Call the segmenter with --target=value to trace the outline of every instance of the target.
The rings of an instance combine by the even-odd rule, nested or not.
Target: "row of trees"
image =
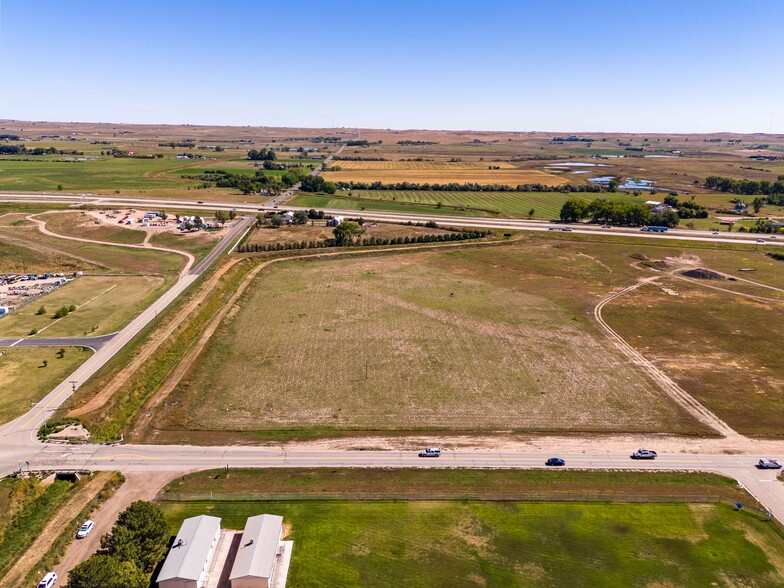
[[[589,219],[594,222],[606,224],[636,226],[649,225],[673,227],[679,225],[679,216],[674,210],[653,214],[647,205],[617,201],[609,201],[602,198],[589,203],[579,199],[569,199],[564,204],[560,212],[560,219],[565,222],[577,222],[583,219]]]
[[[100,538],[102,550],[74,568],[69,575],[67,588],[148,588],[151,574],[158,564],[166,555],[170,538],[170,530],[161,510],[153,504],[145,501],[136,501],[120,514],[110,533]]]
[[[23,145],[0,145],[0,155],[31,155],[35,156],[46,155],[83,155],[83,152],[74,150],[60,150],[54,147],[45,148],[43,147],[28,148]]]
[[[739,180],[727,177],[715,176],[708,176],[705,181],[704,186],[705,188],[742,195],[754,195],[777,196],[784,195],[784,175],[779,175],[776,181],[772,182],[765,180],[760,181],[743,179]],[[776,203],[781,202],[782,198],[776,198]]]
[[[523,184],[515,186],[503,184],[453,183],[442,184],[434,183],[425,183],[403,182],[385,184],[379,181],[371,182],[345,182],[341,181],[336,184],[338,188],[349,190],[394,190],[441,191],[501,192],[550,192],[555,191],[563,193],[578,192],[600,193],[606,190],[603,186],[596,184],[568,184],[557,186],[551,186],[539,183]]]
[[[256,170],[254,175],[228,172],[223,170],[212,170],[196,175],[182,175],[182,178],[203,180],[206,188],[212,185],[219,187],[235,188],[244,194],[252,194],[264,192],[273,195],[279,194],[284,189],[289,188],[295,185],[308,175],[308,171],[302,167],[292,167],[279,177],[265,174],[262,170]]]
[[[277,159],[276,153],[271,149],[267,150],[263,149],[260,150],[252,149],[248,151],[248,160],[273,161]]]
[[[674,208],[679,218],[683,219],[698,218],[708,218],[709,215],[706,207],[693,201],[694,196],[692,196],[692,200],[686,201],[680,201],[676,195],[671,194],[664,197],[664,203]]]
[[[307,192],[323,192],[329,194],[333,194],[336,192],[337,188],[336,184],[325,180],[320,176],[310,175],[304,178],[303,178],[300,187],[301,190]]]
[[[249,244],[238,247],[238,252],[242,253],[336,247],[400,245],[422,243],[449,242],[482,238],[490,233],[486,231],[463,231],[439,234],[431,234],[391,238],[383,238],[372,236],[363,238],[360,225],[354,221],[347,221],[334,228],[335,238],[309,241],[263,244]]]

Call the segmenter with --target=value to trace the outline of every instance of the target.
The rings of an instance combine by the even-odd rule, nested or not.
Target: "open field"
[[[621,265],[617,273],[573,244],[531,239],[525,245],[486,249],[470,249],[324,262],[283,263],[261,274],[207,345],[205,351],[153,419],[154,439],[180,438],[178,431],[242,431],[268,435],[290,435],[292,431],[390,431],[597,430],[694,432],[703,429],[671,403],[648,379],[626,364],[605,341],[586,317],[593,301],[626,272],[636,275],[639,270]]]
[[[98,269],[96,265],[82,260],[76,259],[60,251],[42,247],[35,249],[31,248],[25,240],[22,244],[5,239],[4,235],[0,234],[0,273],[21,273],[58,272],[71,273],[78,270]]]
[[[283,516],[295,545],[288,580],[292,586],[410,586],[415,587],[452,586],[704,586],[728,584],[748,586],[780,586],[784,580],[784,539],[774,524],[721,504],[637,504],[486,502],[468,501],[457,502],[313,501],[161,503],[173,533],[185,517],[204,514],[222,517],[222,526],[241,530],[248,516],[269,512]]]
[[[343,197],[339,194],[348,194],[339,192],[336,196],[313,195],[309,193],[298,192],[291,198],[285,202],[293,206],[324,208],[335,208],[345,210],[355,210],[360,211],[367,210],[374,211],[378,210],[383,211],[443,214],[458,216],[490,216],[490,214],[477,209],[460,210],[448,207],[438,208],[434,205],[423,205],[412,203],[400,203],[389,200],[377,200]]]
[[[780,326],[784,320],[784,292],[776,292],[743,284],[711,281],[708,285],[669,279],[660,286],[648,286],[614,302],[605,309],[604,316],[611,326],[647,357],[651,359],[683,387],[744,435],[781,436],[783,432],[779,417],[784,409],[784,355],[780,349]],[[762,298],[755,299],[713,289],[715,287],[725,288]]]
[[[103,223],[84,212],[73,212],[69,213],[62,213],[39,215],[35,218],[45,221],[48,231],[67,236],[123,244],[142,244],[146,235],[144,231],[125,228],[120,226],[113,226]]]
[[[115,332],[120,329],[160,294],[164,279],[156,276],[81,276],[80,277],[0,319],[0,337],[25,337],[35,328],[41,337],[70,337],[102,335]],[[60,307],[74,305],[78,308],[60,320],[52,317]],[[36,314],[42,305],[46,311],[43,315]]]
[[[60,348],[54,347],[14,347],[0,349],[1,354],[0,359],[0,423],[8,422],[28,411],[33,403],[37,402],[47,394],[90,357],[93,351],[83,348],[66,347],[61,358],[58,353]]]
[[[405,497],[427,496],[456,499],[491,499],[508,496],[522,500],[531,495],[606,496],[621,500],[625,497],[663,497],[714,496],[753,505],[751,497],[732,480],[718,475],[702,473],[584,471],[570,470],[528,470],[368,468],[266,468],[262,469],[231,469],[227,476],[225,470],[207,470],[185,475],[170,482],[159,497],[164,500],[176,501],[183,496],[195,497],[212,493],[230,495],[268,494],[309,499],[339,494],[348,497],[360,495],[365,499],[388,499],[394,496]]]
[[[524,170],[511,167],[496,170],[488,169],[488,165],[480,166],[467,164],[459,167],[450,167],[440,164],[435,167],[429,167],[418,162],[414,162],[406,166],[402,165],[395,167],[382,167],[344,168],[343,164],[356,163],[339,161],[335,163],[344,169],[340,171],[327,171],[322,174],[325,179],[330,181],[361,182],[370,182],[379,181],[383,183],[408,182],[423,183],[467,183],[512,185],[538,183],[555,186],[567,183],[567,179],[539,170]],[[355,162],[365,164],[374,162]],[[391,162],[378,162],[383,164]]]

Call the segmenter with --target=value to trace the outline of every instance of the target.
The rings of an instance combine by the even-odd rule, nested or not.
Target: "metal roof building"
[[[282,533],[282,516],[265,514],[248,518],[230,576],[231,588],[270,588],[276,565],[279,544]]]
[[[205,515],[185,519],[182,524],[157,578],[158,588],[202,588],[215,545],[220,535],[220,518]]]

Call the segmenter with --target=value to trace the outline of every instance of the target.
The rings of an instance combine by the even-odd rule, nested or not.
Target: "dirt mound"
[[[702,268],[695,269],[682,272],[684,276],[697,279],[705,279],[709,280],[718,279],[724,279],[724,276],[718,273]]]

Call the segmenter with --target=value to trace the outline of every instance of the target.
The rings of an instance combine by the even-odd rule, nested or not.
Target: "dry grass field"
[[[608,306],[604,313],[605,318],[615,330],[648,358],[652,360],[686,390],[710,408],[740,433],[753,436],[782,436],[781,416],[784,411],[784,355],[780,343],[780,325],[784,323],[784,293],[743,284],[711,281],[707,284],[669,278],[662,281],[661,285],[644,287]],[[719,290],[715,288],[731,290],[742,295]]]
[[[70,337],[102,335],[117,331],[162,292],[163,278],[155,276],[82,276],[0,319],[0,337],[25,337],[35,328],[40,337]],[[54,319],[53,315],[60,307],[74,305],[78,308],[62,319]],[[42,305],[47,311],[42,315],[36,314]]]
[[[31,405],[41,399],[91,356],[92,351],[82,348],[65,347],[61,358],[58,353],[59,347],[15,347],[0,349],[0,364],[0,423],[8,422],[30,410]]]
[[[621,359],[589,322],[586,310],[609,285],[640,270],[621,268],[617,274],[573,245],[530,238],[526,246],[413,254],[323,262],[288,262],[260,275],[154,418],[152,438],[165,439],[175,431],[245,431],[268,432],[312,429],[378,431],[476,430],[643,431],[695,432],[701,427],[671,404],[651,382]]]

